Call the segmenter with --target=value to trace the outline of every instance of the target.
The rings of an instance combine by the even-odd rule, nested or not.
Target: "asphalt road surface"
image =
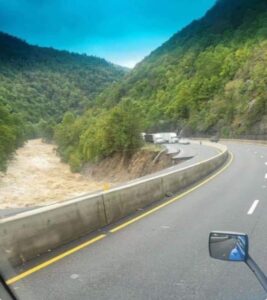
[[[243,262],[224,262],[210,258],[208,252],[208,235],[211,230],[224,230],[249,233],[250,242],[250,254],[266,274],[267,272],[267,146],[228,143],[229,150],[235,155],[230,166],[214,178],[182,198],[115,232],[111,232],[112,228],[116,228],[116,224],[102,231],[43,256],[27,264],[17,272],[29,269],[52,257],[63,253],[73,247],[100,234],[105,234],[102,239],[10,285],[21,299],[46,299],[107,299],[111,300],[130,299],[204,299],[228,299],[242,300],[267,299],[264,291],[253,274]],[[6,279],[16,275],[9,272]]]

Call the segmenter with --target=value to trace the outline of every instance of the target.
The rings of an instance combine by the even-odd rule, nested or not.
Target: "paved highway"
[[[212,179],[177,201],[165,206],[126,226],[129,219],[123,220],[124,228],[116,231],[118,224],[112,226],[76,242],[49,253],[27,264],[15,272],[22,272],[31,268],[32,274],[25,274],[18,281],[11,272],[5,273],[10,285],[21,299],[117,299],[206,299],[245,299],[249,300],[266,298],[263,290],[252,273],[244,263],[222,262],[210,258],[208,254],[208,233],[213,230],[228,230],[248,233],[250,238],[250,254],[266,273],[267,271],[267,217],[267,146],[228,143],[229,150],[235,155],[229,167]],[[101,239],[80,250],[67,252],[74,247],[99,235]],[[46,260],[56,257],[56,262]]]

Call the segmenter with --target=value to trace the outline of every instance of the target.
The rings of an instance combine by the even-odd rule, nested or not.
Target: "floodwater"
[[[12,161],[10,161],[6,174],[0,173],[0,209],[47,205],[70,198],[101,189],[105,186],[105,183],[97,182],[90,178],[86,178],[79,174],[72,173],[68,165],[60,161],[60,159],[56,154],[55,145],[43,143],[40,139],[27,141],[26,145],[18,150]]]

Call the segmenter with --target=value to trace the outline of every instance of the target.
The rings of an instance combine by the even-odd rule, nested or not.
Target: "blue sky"
[[[207,10],[213,6],[216,0],[93,0],[0,0],[0,30],[19,37],[32,44],[57,48],[102,57],[114,63],[131,67],[142,59],[190,22],[203,16]]]

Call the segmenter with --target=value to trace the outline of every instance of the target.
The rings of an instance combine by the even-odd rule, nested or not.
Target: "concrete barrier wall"
[[[182,169],[168,172],[163,175],[156,176],[150,179],[147,179],[139,183],[135,183],[104,193],[104,203],[106,211],[107,219],[108,224],[115,222],[139,209],[151,204],[156,201],[161,200],[167,195],[171,193],[176,193],[194,183],[207,176],[221,166],[226,160],[228,156],[228,151],[226,146],[220,144],[216,144],[208,142],[203,142],[203,145],[215,147],[221,152],[212,158],[207,160]]]
[[[181,190],[205,177],[222,165],[226,161],[228,154],[227,148],[219,144],[212,144],[208,142],[202,142],[210,146],[217,147],[220,153],[212,158],[183,169],[174,171],[170,171],[163,175],[159,175],[152,178],[140,180],[109,191],[82,197],[72,200],[22,213],[15,216],[0,220],[0,255],[4,254],[12,265],[18,265],[41,254],[96,230],[114,222],[154,202],[163,199],[169,193],[175,193]]]
[[[128,215],[133,212],[150,204],[153,202],[158,201],[166,197],[162,188],[162,177],[152,179],[142,182],[138,183],[130,184],[124,187],[112,190],[103,194],[104,202],[106,213],[107,219],[107,223],[110,224]]]
[[[230,142],[239,143],[252,144],[267,145],[267,140],[254,139],[240,139],[220,138],[220,142]],[[190,138],[193,140],[201,141],[199,140],[205,141],[209,141],[209,138],[202,137],[204,138],[198,137],[200,138],[195,137],[197,138]]]
[[[267,145],[267,140],[255,140],[239,139],[222,139],[219,141],[232,142],[236,142],[241,143],[252,144]]]
[[[48,251],[93,231],[106,225],[106,221],[102,195],[100,194],[89,198],[76,200],[50,206],[19,214],[15,216],[0,220],[0,254],[5,256],[13,266],[35,257],[39,254],[44,253]]]

